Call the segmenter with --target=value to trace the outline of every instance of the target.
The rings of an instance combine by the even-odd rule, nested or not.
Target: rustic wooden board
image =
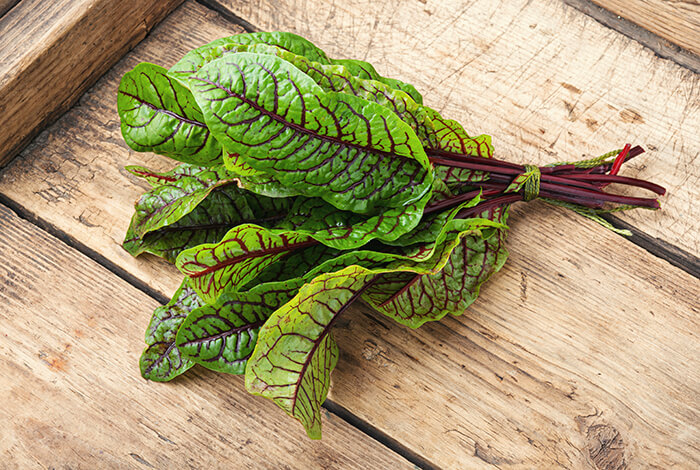
[[[19,3],[19,0],[0,0],[0,17],[1,17],[6,13],[18,3]]]
[[[558,0],[529,0],[478,2],[434,0],[376,2],[357,0],[342,3],[317,0],[206,0],[212,4],[239,17],[262,30],[290,30],[309,38],[333,57],[351,57],[369,60],[382,72],[412,82],[425,96],[425,103],[458,120],[471,132],[491,134],[499,157],[518,162],[545,163],[601,154],[629,142],[642,144],[649,152],[627,166],[623,174],[652,180],[667,187],[669,195],[662,199],[663,212],[633,211],[618,217],[662,243],[676,246],[697,257],[700,252],[700,238],[689,235],[700,231],[700,86],[700,76],[658,56],[631,39],[623,36]]]
[[[47,123],[66,110],[110,67],[131,48],[143,39],[150,29],[183,0],[131,0],[115,2],[110,0],[22,0],[4,16],[0,14],[0,127],[2,134],[0,141],[0,166],[10,160]],[[3,2],[9,7],[15,2]]]
[[[700,3],[696,0],[669,1],[659,0],[591,0],[595,3],[678,45],[700,55]]]
[[[587,221],[536,202],[514,212],[509,247],[513,256],[501,273],[492,279],[468,315],[413,330],[401,327],[358,306],[340,323],[336,336],[343,353],[334,375],[331,397],[337,404],[435,465],[450,468],[621,467],[623,461],[628,466],[690,467],[700,462],[697,421],[699,378],[697,300],[700,290],[697,280],[631,243]],[[39,137],[0,177],[0,191],[21,209],[158,291],[171,294],[180,279],[174,269],[149,258],[131,262],[118,245],[128,224],[131,203],[144,188],[119,168],[129,162],[164,168],[167,162],[159,157],[129,152],[121,140],[115,109],[115,92],[119,77],[139,60],[156,60],[167,65],[194,44],[239,31],[196,3],[188,2],[172,15],[82,98],[80,104]],[[173,385],[186,394],[191,382]],[[128,341],[140,340],[141,333],[130,331]],[[148,306],[144,306],[140,328],[145,327]]]
[[[413,468],[408,462],[336,416],[326,412],[323,442],[308,440],[300,426],[293,426],[273,404],[246,394],[241,377],[216,375],[200,368],[169,385],[147,382],[139,377],[137,361],[142,347],[143,326],[156,302],[83,255],[25,221],[0,204],[0,318],[2,326],[0,337],[0,436],[0,454],[3,468],[119,468],[358,468]]]

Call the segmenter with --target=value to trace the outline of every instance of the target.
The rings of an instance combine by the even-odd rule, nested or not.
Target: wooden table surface
[[[103,60],[89,58],[93,47],[83,47],[84,61],[17,45],[32,28],[17,20],[18,8],[29,8],[34,0],[0,1],[0,111],[0,150],[0,162],[10,160],[0,174],[0,468],[597,468],[700,468],[700,263],[700,59],[700,5],[697,1],[627,0],[548,0],[450,1],[194,0],[155,3],[121,25],[121,34],[95,26],[105,38],[88,38],[104,49]],[[341,355],[325,407],[323,441],[308,441],[302,428],[268,401],[247,395],[241,377],[220,375],[198,367],[167,385],[142,380],[137,364],[151,311],[173,293],[181,277],[175,268],[149,255],[134,260],[120,246],[137,196],[147,188],[122,168],[131,163],[165,170],[173,165],[164,157],[132,152],[121,139],[115,93],[120,77],[141,60],[169,66],[191,48],[245,30],[287,30],[306,36],[334,57],[369,59],[381,73],[415,83],[428,105],[461,122],[470,132],[491,134],[501,159],[539,164],[596,155],[630,142],[642,144],[648,152],[626,166],[623,174],[655,181],[668,189],[661,212],[637,211],[614,217],[614,224],[632,229],[634,236],[624,238],[572,213],[537,202],[513,207],[508,245],[511,257],[466,314],[410,330],[357,304],[335,328]],[[47,33],[45,49],[74,40],[80,46],[95,23],[116,17],[108,2],[60,1],[75,17]],[[38,134],[18,155],[16,147]]]

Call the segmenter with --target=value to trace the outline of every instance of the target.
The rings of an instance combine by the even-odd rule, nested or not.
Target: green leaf
[[[204,244],[181,252],[176,261],[176,265],[181,272],[189,277],[190,284],[206,303],[214,303],[220,294],[226,291],[236,291],[254,279],[267,267],[293,251],[312,246],[318,243],[307,236],[295,234],[276,234],[259,226],[250,224],[242,224],[229,231],[219,243]]]
[[[422,243],[428,243],[437,240],[442,232],[448,228],[451,221],[456,217],[458,213],[464,209],[476,206],[482,200],[480,194],[471,199],[466,201],[450,209],[424,214],[419,223],[409,232],[394,240],[384,241],[388,244],[398,246],[405,246]],[[441,183],[434,184],[433,195],[429,205],[437,203],[446,198],[452,196],[445,183],[440,180],[434,180]]]
[[[422,95],[418,92],[414,86],[397,79],[392,78],[382,77],[370,63],[355,59],[332,59],[331,64],[341,65],[348,69],[352,75],[362,79],[369,79],[381,82],[393,88],[408,94],[415,102],[422,105],[423,101]]]
[[[453,155],[465,155],[486,158],[492,158],[494,149],[489,135],[480,135],[473,137],[469,136],[462,126],[456,121],[443,118],[438,112],[430,108],[424,107],[432,123],[432,133],[426,138],[426,152],[432,155],[441,152]],[[463,168],[449,167],[437,165],[435,169],[435,176],[443,181],[450,187],[463,186],[467,183],[485,181],[488,177],[488,173]]]
[[[240,155],[227,153],[224,157],[224,162],[227,169],[232,173],[238,176],[257,176],[264,175],[266,174],[256,170],[246,163],[244,159]]]
[[[221,163],[222,147],[211,135],[204,121],[202,113],[189,90],[175,79],[168,76],[164,68],[148,63],[141,63],[123,76],[118,89],[118,111],[121,121],[122,134],[127,144],[133,149],[140,152],[155,152],[184,162],[198,165],[209,166]]]
[[[207,125],[229,152],[241,154],[252,168],[271,174],[287,187],[291,186],[309,196],[320,197],[339,208],[360,213],[370,213],[380,208],[396,207],[418,201],[430,188],[432,176],[427,158],[415,133],[386,108],[359,98],[339,93],[325,93],[307,76],[287,62],[276,57],[245,53],[238,53],[223,57],[204,66],[190,82],[193,93],[204,114]]]
[[[524,172],[516,176],[511,183],[503,192],[506,193],[514,193],[518,192],[523,189],[526,184],[531,180],[539,175],[539,169],[533,165],[532,168],[528,169]]]
[[[166,305],[156,308],[146,331],[145,340],[147,346],[141,355],[139,363],[142,376],[149,380],[162,382],[171,380],[185,372],[194,365],[192,361],[182,356],[175,342],[178,329],[189,313],[204,304],[194,291],[184,281],[170,301]]]
[[[426,322],[439,320],[449,313],[460,316],[478,296],[480,286],[502,267],[508,256],[505,246],[506,230],[498,230],[489,236],[482,233],[465,233],[460,236],[460,241],[451,253],[446,264],[439,272],[431,274],[399,272],[385,273],[365,292],[363,299],[376,310],[411,328],[417,328]]]
[[[250,290],[259,284],[280,281],[285,281],[303,277],[320,265],[329,260],[339,256],[342,252],[338,250],[322,244],[318,244],[292,251],[267,267],[249,283],[241,288],[242,291]]]
[[[299,279],[262,284],[246,292],[225,293],[212,305],[206,305],[193,310],[182,324],[177,334],[177,347],[183,356],[207,368],[224,373],[243,374],[248,359],[252,353],[256,343],[259,329],[274,311],[293,297],[304,282]]]
[[[377,216],[366,216],[341,210],[317,198],[297,198],[284,221],[275,227],[275,231],[291,231],[307,235],[328,246],[339,249],[353,249],[364,245],[374,239],[385,241],[394,241],[420,222],[422,210],[431,194],[426,194],[422,200],[402,207],[389,209]]]
[[[300,195],[302,193],[293,187],[289,187],[284,185],[272,175],[263,173],[247,175],[238,177],[240,187],[254,193],[271,198],[286,198]]]
[[[146,252],[162,257],[173,264],[177,256],[181,251],[206,243],[216,243],[232,228],[243,223],[255,223],[263,226],[272,225],[284,218],[294,200],[266,198],[238,188],[232,184],[213,189],[210,194],[188,213],[176,221],[168,225],[147,233],[141,239],[133,232],[133,223],[127,232],[123,247],[134,256]],[[169,204],[169,199],[162,199],[161,204]]]
[[[185,79],[193,75],[202,67],[208,63],[229,53],[248,51],[249,46],[256,44],[274,46],[300,56],[306,57],[310,60],[323,64],[330,63],[325,53],[306,39],[292,33],[280,32],[259,32],[240,34],[218,39],[214,41],[189,52],[167,72],[173,76]]]
[[[143,194],[135,205],[135,213],[132,218],[129,230],[140,239],[147,233],[172,224],[188,214],[206,198],[214,188],[235,183],[230,174],[222,167],[216,167],[209,169],[198,167],[202,171],[192,171],[190,176],[181,175],[174,180],[166,182]],[[227,208],[235,210],[241,217],[250,220],[253,216],[249,211],[244,199]]]
[[[338,360],[338,348],[330,333],[334,322],[361,293],[369,280],[366,271],[358,267],[349,267],[340,272],[322,275],[302,287],[294,298],[274,312],[258,333],[258,342],[246,368],[246,387],[250,393],[271,399],[286,412],[303,424],[310,438],[321,439],[321,419],[320,408],[327,395],[330,382],[330,374]]]
[[[174,182],[184,177],[191,177],[200,174],[206,175],[210,168],[194,165],[184,163],[177,166],[171,170],[166,172],[157,172],[142,166],[132,165],[124,168],[135,176],[145,179],[153,188],[166,184]]]

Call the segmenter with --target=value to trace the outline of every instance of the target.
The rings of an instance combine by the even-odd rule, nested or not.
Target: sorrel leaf
[[[504,246],[506,230],[499,230],[485,237],[481,234],[464,234],[450,255],[446,264],[439,272],[431,274],[399,272],[388,273],[382,276],[368,288],[362,298],[376,310],[411,328],[417,328],[427,321],[438,321],[448,313],[460,316],[478,296],[480,287],[489,277],[500,269],[506,261],[508,254]]]
[[[314,245],[315,241],[307,236],[295,234],[276,234],[259,226],[250,224],[242,224],[229,231],[219,243],[204,244],[184,251],[177,257],[176,264],[179,270],[189,278],[190,284],[206,303],[214,303],[220,294],[226,291],[236,291],[252,280],[271,264],[293,251]]]
[[[233,183],[213,189],[194,209],[176,221],[138,237],[133,230],[133,221],[127,233],[123,246],[133,257],[146,252],[162,257],[173,264],[180,251],[206,243],[217,243],[232,228],[243,223],[254,222],[263,226],[272,226],[285,216],[294,200],[267,198],[239,189]],[[169,204],[169,199],[161,199],[161,204]]]
[[[379,215],[367,216],[343,211],[317,198],[298,197],[289,211],[287,218],[275,227],[276,231],[292,231],[307,235],[330,247],[347,250],[357,248],[374,239],[385,241],[394,241],[420,222],[422,211],[430,194],[426,194],[421,201],[398,208],[388,209]]]
[[[250,45],[260,44],[278,47],[291,53],[306,57],[310,60],[323,64],[329,64],[330,62],[325,53],[306,39],[292,33],[280,32],[258,32],[256,33],[245,33],[218,39],[189,52],[167,72],[172,75],[181,79],[186,79],[194,74],[206,64],[228,53],[246,51]]]
[[[194,365],[192,361],[182,356],[175,343],[178,329],[189,313],[204,304],[192,289],[184,281],[180,287],[173,296],[172,300],[165,305],[155,309],[145,335],[145,341],[148,346],[144,350],[139,361],[142,376],[148,380],[157,381],[168,381],[185,372]]]
[[[425,107],[432,124],[432,133],[427,140],[427,152],[440,151],[458,155],[465,155],[486,158],[492,158],[494,149],[489,135],[481,135],[470,137],[459,122],[444,118],[435,110]],[[435,166],[435,176],[450,186],[463,186],[470,182],[485,181],[488,177],[488,173],[462,168],[443,166]]]
[[[174,182],[182,178],[197,176],[201,174],[206,175],[206,172],[213,171],[210,177],[204,179],[218,179],[221,175],[216,175],[217,167],[211,168],[183,163],[169,171],[163,172],[158,172],[142,166],[133,165],[124,167],[127,171],[136,176],[144,179],[154,188],[165,184]]]
[[[235,184],[235,182],[226,171],[217,171],[213,169],[195,173],[191,176],[182,176],[174,181],[164,183],[143,194],[135,204],[135,212],[131,220],[130,229],[136,236],[141,238],[147,233],[172,224],[188,214],[204,200],[213,189],[225,185]],[[254,216],[250,214],[244,198],[240,200],[232,201],[233,207],[227,207],[249,220]]]
[[[261,284],[246,292],[224,293],[213,305],[206,305],[193,310],[181,325],[177,335],[177,347],[182,355],[205,367],[216,371],[234,374],[243,374],[248,359],[252,353],[256,343],[259,329],[274,311],[293,297],[303,283],[300,279],[283,282]]]
[[[423,104],[423,98],[413,85],[404,82],[394,78],[389,78],[381,76],[371,64],[365,61],[354,59],[332,59],[331,64],[341,65],[347,68],[352,75],[362,79],[366,79],[375,80],[408,94],[417,104]]]
[[[320,408],[327,395],[330,382],[330,374],[338,360],[338,348],[330,333],[334,322],[361,293],[368,281],[367,273],[359,267],[349,267],[341,272],[323,275],[304,285],[294,298],[274,312],[258,333],[258,342],[246,368],[246,387],[250,393],[271,399],[286,412],[303,424],[310,438],[321,439],[321,419]]]
[[[414,132],[386,108],[359,98],[339,93],[325,93],[307,76],[287,62],[276,57],[245,53],[224,56],[204,66],[190,82],[191,89],[204,114],[206,123],[228,152],[240,154],[252,168],[272,174],[285,186],[292,186],[307,195],[320,197],[339,208],[360,213],[369,213],[380,208],[395,207],[417,201],[429,190],[432,176],[426,156]]]
[[[140,152],[148,151],[162,154],[187,163],[208,166],[221,163],[222,147],[211,135],[204,121],[203,115],[188,88],[169,76],[163,67],[147,63],[141,63],[123,76],[119,86],[117,103],[121,124],[122,134],[127,144],[133,149]]]

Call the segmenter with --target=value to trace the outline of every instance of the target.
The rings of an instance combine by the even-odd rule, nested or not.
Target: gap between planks
[[[130,285],[162,304],[166,304],[170,299],[150,286],[146,283],[71,236],[35,214],[28,211],[15,201],[0,193],[0,206],[3,205],[17,216],[59,240],[65,244],[93,261]],[[346,408],[328,398],[322,405],[323,409],[337,417],[359,431],[422,470],[435,470],[441,468],[436,465],[353,413]]]
[[[591,17],[601,24],[622,34],[638,42],[651,50],[659,57],[670,60],[696,73],[700,73],[700,56],[678,45],[673,43],[653,32],[640,26],[625,18],[601,6],[594,4],[588,0],[561,0],[566,4]]]
[[[488,458],[492,460],[495,459],[497,460],[498,456],[490,456],[487,454],[488,450],[484,445],[483,440],[482,442],[478,444],[478,448],[476,443],[474,446],[473,450],[474,454],[475,455],[483,460],[482,455],[486,454]],[[438,330],[442,332],[445,330],[449,330],[451,326],[453,328],[460,325],[459,324],[456,320],[449,319],[451,320],[448,320],[447,326],[434,325],[427,326],[427,331]],[[480,335],[476,335],[476,339],[479,341],[485,341],[487,337],[488,339],[489,337],[489,333],[488,331],[484,332],[480,330],[477,330],[479,334]],[[552,272],[552,270],[550,269],[544,269],[542,266],[538,265],[539,266],[535,266],[539,269],[535,271],[528,271],[530,276],[534,276],[535,272],[539,271],[546,274]],[[336,394],[336,398],[341,398],[340,402],[345,402],[342,400],[343,394],[347,395],[347,393],[341,388]],[[446,436],[441,436],[440,443],[441,446],[451,439],[449,435]],[[374,411],[370,414],[368,414],[365,409],[363,416],[368,417],[374,422]],[[450,342],[449,346],[455,346],[462,343],[466,342],[467,345],[469,345],[468,341],[465,339],[464,341],[456,342]],[[354,334],[358,332],[353,330],[352,335],[353,333],[352,338],[347,337],[347,334],[345,335],[347,340],[351,339],[354,341],[357,339]],[[609,239],[611,241],[615,239],[609,235],[610,234],[600,233],[601,236],[604,236]],[[570,400],[574,400],[574,392],[571,392],[571,393],[567,395],[567,399]],[[593,426],[589,427],[589,433],[591,429],[598,429],[599,424],[594,424]],[[350,367],[352,365],[347,361],[342,365],[346,368]],[[521,217],[520,219],[521,221],[518,226],[519,228],[523,228],[524,223],[522,222],[523,218]],[[90,226],[86,224],[90,222],[90,217],[87,217],[87,222],[80,221],[88,227]],[[556,223],[555,225],[547,225],[546,228],[548,229],[552,229],[553,227],[557,227]],[[402,330],[396,329],[392,330],[395,332],[399,332],[409,334]],[[389,429],[391,433],[393,429],[396,429],[395,426],[391,427],[387,427],[386,429]],[[368,383],[367,380],[363,380],[360,384],[362,385],[362,384],[366,385]],[[555,211],[553,212],[549,211],[552,212],[548,215],[555,215],[559,214],[559,213]],[[524,373],[523,376],[519,376],[517,377],[521,379],[521,383],[524,378],[525,378]],[[602,249],[606,249],[604,248],[611,246],[609,245],[605,245],[600,247]],[[439,355],[440,351],[434,350],[432,352]],[[450,377],[452,377],[452,375],[455,371],[454,370],[450,370]],[[462,358],[466,361],[469,356],[462,356]],[[396,351],[400,351],[400,347],[398,345],[395,349]],[[391,403],[385,403],[386,407],[390,407]],[[416,333],[416,342],[419,337],[418,335],[421,333]],[[520,296],[525,297],[525,293],[523,291]],[[562,223],[562,220],[560,216],[557,220]],[[582,230],[585,229],[585,224],[581,224],[583,225],[581,228]],[[503,381],[504,379],[498,375],[499,379],[499,380]],[[478,370],[474,373],[475,378],[477,376]],[[520,268],[521,269],[525,269],[521,263]],[[478,314],[479,310],[475,310],[475,314]],[[503,383],[508,383],[508,377],[506,377],[506,382]],[[526,288],[521,285],[521,289],[526,289]],[[437,452],[436,454],[436,459],[439,458]],[[426,360],[430,360],[430,356],[429,355]],[[525,276],[525,272],[524,270],[522,276]],[[415,333],[413,332],[408,332],[412,335]],[[85,101],[90,102],[89,98]],[[115,217],[111,216],[110,220],[114,218]],[[533,320],[536,320],[536,317],[533,317]],[[547,326],[549,327],[553,326],[551,324]],[[468,368],[469,369],[471,374],[471,368],[468,367]],[[426,370],[422,372],[428,372],[430,371]],[[515,258],[514,256],[514,261],[518,261]],[[45,203],[42,207],[46,207]],[[541,205],[538,209],[542,209]],[[578,392],[577,392],[575,396],[578,396]],[[443,405],[442,401],[439,405]],[[396,413],[395,409],[392,413]],[[122,205],[123,204],[123,200],[121,200]],[[87,102],[85,106],[88,106]],[[56,169],[52,170],[56,172]],[[93,221],[97,223],[97,220]],[[537,261],[535,258],[533,261]],[[431,337],[431,339],[436,339],[432,337]],[[357,343],[353,342],[353,345]],[[419,345],[423,343],[417,343]],[[456,372],[459,372],[458,368]],[[446,375],[442,375],[443,378]],[[381,423],[377,425],[381,426]],[[514,267],[511,271],[516,268]],[[517,264],[513,266],[518,266]],[[362,405],[361,403],[357,405]],[[517,284],[515,287],[516,287],[517,290]],[[414,337],[412,336],[411,336],[412,339]],[[68,170],[70,169],[66,169],[64,170]],[[104,220],[101,222],[105,222]],[[654,261],[652,260],[650,259],[650,261]],[[532,279],[531,277],[531,281],[532,283]],[[411,370],[410,368],[407,370]],[[355,353],[356,351],[352,352]],[[503,279],[503,277],[500,278]],[[555,280],[557,280],[556,277]],[[449,333],[449,331],[446,332]],[[343,372],[342,369],[341,372]],[[529,371],[532,372],[532,370]],[[364,375],[363,378],[365,378]],[[536,436],[535,439],[537,439]],[[533,211],[528,211],[531,212]],[[589,232],[591,231],[590,229]],[[564,234],[559,234],[562,235]],[[613,244],[614,246],[614,241]],[[571,261],[574,262],[576,261]],[[545,362],[546,364],[546,359]],[[557,363],[559,362],[558,360]],[[354,409],[354,404],[353,407]],[[393,424],[395,425],[396,423]]]
[[[61,463],[70,468],[77,456],[82,464],[97,461],[112,468],[131,468],[129,458],[152,468],[179,467],[196,460],[199,465],[219,467],[222,461],[236,457],[243,466],[258,465],[263,451],[268,465],[304,464],[307,468],[365,468],[366,462],[375,459],[400,468],[415,466],[341,418],[328,414],[325,429],[332,435],[326,442],[308,440],[302,428],[289,426],[289,419],[267,400],[258,400],[239,388],[230,392],[227,387],[242,380],[198,368],[178,382],[189,381],[189,390],[183,393],[165,385],[145,381],[128,371],[127,359],[142,349],[132,331],[138,321],[133,314],[145,303],[153,306],[154,302],[71,246],[64,243],[8,207],[0,205],[0,253],[9,256],[2,267],[8,272],[0,276],[0,299],[4,299],[7,331],[0,342],[0,350],[12,350],[13,356],[0,361],[0,367],[10,381],[0,381],[0,396],[14,405],[0,410],[0,425],[10,429],[9,439],[0,439],[0,455],[10,458],[10,465],[30,460],[36,465]],[[141,399],[116,415],[104,411],[123,406],[124,393],[136,393]],[[84,428],[70,410],[82,415],[92,415],[100,429]],[[107,368],[111,375],[96,388],[93,373],[101,367]],[[179,400],[178,409],[162,417],[156,410],[163,402],[174,406]],[[241,444],[236,448],[221,434],[216,440],[215,431],[226,433],[226,429],[238,431],[231,439]],[[126,423],[135,427],[121,439],[113,441],[115,429],[124,431]],[[179,446],[198,448],[199,453],[173,452]],[[222,402],[234,406],[226,415],[216,411]],[[130,331],[129,335],[113,335],[111,327]],[[253,412],[239,415],[233,412],[238,405]],[[108,352],[116,349],[128,353],[114,357]],[[280,438],[278,442],[265,439],[270,432]],[[86,352],[99,343],[98,354]],[[36,308],[41,309],[36,315],[22,315]],[[100,281],[89,291],[86,283]],[[122,312],[123,318],[112,314],[115,308]],[[114,295],[120,295],[121,304],[114,303]],[[189,424],[195,417],[204,423]],[[20,336],[27,332],[32,340]],[[64,407],[50,405],[60,401]],[[52,282],[62,277],[63,283]]]

